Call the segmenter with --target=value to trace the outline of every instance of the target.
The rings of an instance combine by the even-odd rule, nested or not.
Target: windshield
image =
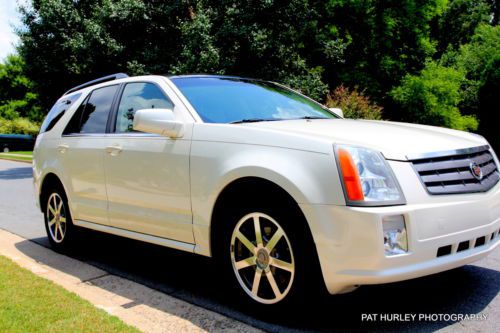
[[[172,81],[190,102],[204,122],[213,123],[231,123],[297,119],[338,118],[319,104],[292,91],[269,82],[236,78],[212,77],[173,77]]]

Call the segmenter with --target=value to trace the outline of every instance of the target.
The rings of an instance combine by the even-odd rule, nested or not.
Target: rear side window
[[[107,122],[112,105],[114,97],[118,88],[118,84],[97,89],[91,92],[90,96],[82,103],[67,126],[63,134],[82,134],[105,133],[106,131]]]
[[[40,128],[40,134],[51,130],[57,123],[61,119],[64,114],[73,104],[81,95],[81,92],[61,99],[56,102],[47,115],[45,119]]]

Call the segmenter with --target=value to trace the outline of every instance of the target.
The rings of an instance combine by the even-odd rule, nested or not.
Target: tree
[[[176,64],[171,67],[174,74],[180,74],[188,72],[203,72],[224,74],[224,70],[220,63],[220,49],[214,45],[215,39],[212,33],[213,24],[212,19],[213,11],[207,10],[200,4],[195,11],[191,6],[189,9],[189,15],[187,19],[181,21],[180,26],[181,37],[183,41],[182,46],[182,51],[178,59]]]
[[[315,38],[316,28],[321,29],[318,22],[322,19],[321,13],[317,10],[317,3],[306,0],[293,0],[285,2],[277,1],[254,1],[250,2],[232,1],[208,1],[205,6],[210,8],[213,14],[212,34],[215,38],[214,44],[220,51],[220,64],[226,73],[245,76],[255,77],[277,81],[291,86],[303,92],[316,99],[323,99],[327,91],[327,84],[323,79],[323,65],[314,60],[314,55],[321,47]]]
[[[421,70],[424,65],[426,58],[432,56],[435,51],[435,44],[431,39],[430,34],[431,22],[444,10],[446,1],[440,0],[369,0],[365,1],[345,0],[330,0],[325,7],[326,19],[326,26],[330,32],[326,37],[332,39],[339,38],[347,43],[344,53],[345,63],[326,67],[327,82],[331,82],[337,79],[350,86],[358,86],[363,89],[378,102],[385,102],[388,92],[391,88],[399,83],[406,73],[414,74]]]
[[[26,64],[25,69],[46,110],[68,88],[82,82],[115,72],[126,72],[130,74],[215,73],[263,78],[284,83],[322,101],[330,88],[339,86],[356,87],[376,105],[384,106],[384,118],[421,122],[470,130],[478,127],[474,114],[484,119],[486,112],[480,99],[491,94],[482,91],[487,81],[489,89],[495,86],[492,63],[498,42],[495,31],[498,20],[498,6],[495,0],[292,0],[288,1],[260,0],[245,2],[233,0],[194,0],[172,1],[144,0],[33,0],[32,5],[22,7],[24,27],[19,33],[22,42],[19,51]]]
[[[22,9],[25,28],[19,32],[22,42],[20,51],[27,64],[30,77],[35,81],[43,103],[47,106],[70,86],[80,82],[113,72],[125,71],[131,74],[156,73],[186,73],[199,72],[222,73],[271,79],[290,85],[317,99],[323,99],[329,87],[335,87],[343,82],[350,86],[359,86],[378,101],[383,101],[387,93],[407,72],[414,73],[422,68],[425,58],[434,52],[434,44],[430,39],[430,23],[444,8],[445,0],[341,0],[319,1],[308,0],[240,2],[235,0],[213,1],[196,0],[164,2],[153,0],[93,0],[81,1],[59,0],[34,0],[33,5]]]
[[[322,98],[327,89],[321,78],[321,68],[309,65],[299,51],[313,13],[308,5],[308,1],[298,0],[282,3],[265,1],[247,4],[236,1],[212,1],[160,2],[153,0],[96,0],[80,1],[58,0],[35,0],[32,5],[21,8],[25,29],[18,31],[22,42],[19,51],[26,61],[28,74],[37,84],[43,104],[47,107],[69,87],[90,79],[111,73],[123,71],[132,74],[154,73],[159,74],[201,72],[214,72],[253,76],[281,81],[292,85],[317,98]]]
[[[457,50],[460,46],[469,42],[479,24],[488,24],[495,15],[495,0],[452,0],[447,3],[446,8],[441,16],[440,15],[434,24],[433,36],[438,43],[438,56],[448,50]]]
[[[461,116],[458,106],[462,98],[460,88],[465,79],[464,72],[452,68],[441,66],[434,62],[429,62],[419,75],[407,75],[402,81],[402,85],[392,90],[391,94],[397,104],[405,111],[404,119],[411,122],[443,126],[460,130],[476,130],[478,126],[477,120],[472,116]]]
[[[460,106],[463,111],[469,114],[476,114],[480,122],[479,131],[488,138],[493,145],[500,148],[500,138],[497,119],[498,115],[498,88],[500,85],[500,72],[499,68],[500,60],[500,26],[480,25],[471,39],[471,42],[462,46],[451,65],[465,72],[467,80],[462,87],[463,93],[463,100]]]
[[[480,25],[476,30],[472,38],[470,43],[461,46],[459,50],[454,56],[451,61],[448,61],[449,65],[464,71],[466,74],[467,81],[464,87],[464,100],[461,107],[469,113],[476,113],[491,112],[482,108],[479,98],[479,92],[484,85],[485,81],[493,77],[487,73],[495,70],[493,65],[500,56],[500,26]]]
[[[33,89],[33,82],[26,76],[24,71],[25,63],[18,55],[8,55],[4,63],[0,63],[0,117],[8,119],[14,119],[20,117],[26,117],[39,122],[43,116],[41,109],[38,105],[38,98]]]
[[[500,132],[498,126],[498,120],[500,116],[498,105],[498,93],[500,90],[500,56],[497,54],[489,64],[489,66],[485,71],[486,74],[483,78],[483,83],[479,92],[480,110],[479,116],[481,121],[479,129],[481,133],[485,135],[493,146],[496,152],[500,152]]]

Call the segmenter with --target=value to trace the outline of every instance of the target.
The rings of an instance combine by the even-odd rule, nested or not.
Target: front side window
[[[83,102],[73,116],[73,117],[68,124],[63,134],[84,134],[105,133],[106,131],[107,122],[112,105],[114,97],[118,88],[118,84],[97,89],[91,92],[90,96]]]
[[[120,133],[133,132],[133,122],[135,111],[142,109],[173,109],[173,104],[155,84],[151,83],[144,83],[130,83],[125,86],[119,105],[117,115],[115,132]]]
[[[339,118],[319,104],[297,93],[273,83],[257,80],[234,78],[210,77],[178,77],[171,79],[196,110],[204,122],[213,123],[226,123],[246,121],[260,121],[283,120],[310,118]]]

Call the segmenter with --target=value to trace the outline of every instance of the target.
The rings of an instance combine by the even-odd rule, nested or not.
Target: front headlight
[[[344,145],[336,145],[334,148],[346,199],[348,205],[355,206],[371,206],[392,205],[405,204],[405,199],[398,183],[389,165],[381,153],[367,148]]]

